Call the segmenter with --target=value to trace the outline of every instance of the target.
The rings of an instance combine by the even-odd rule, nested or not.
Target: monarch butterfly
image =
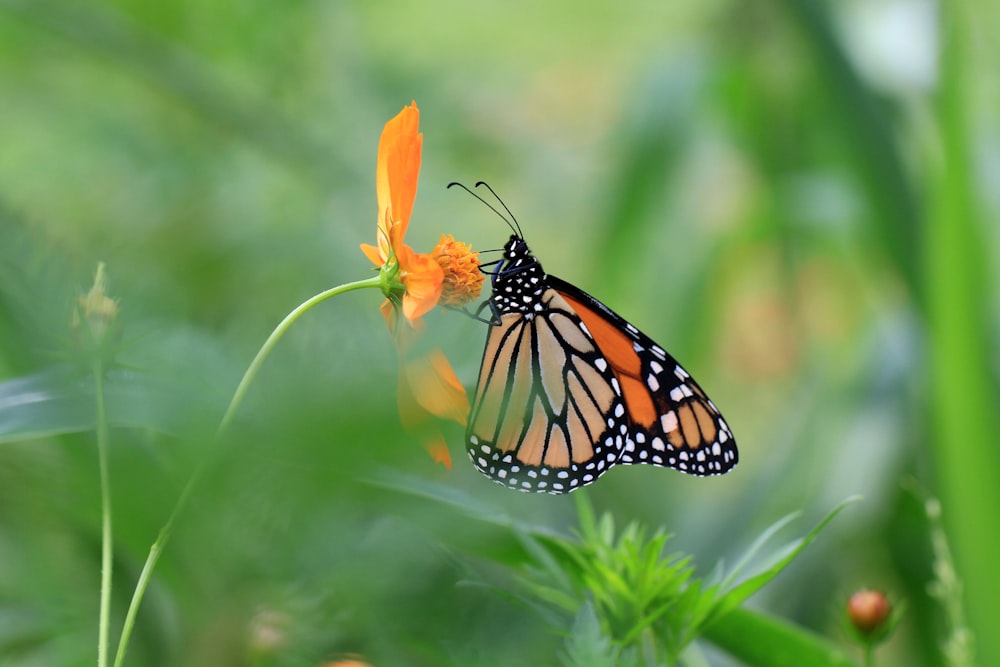
[[[738,454],[732,432],[715,405],[681,365],[660,346],[597,299],[569,283],[546,273],[526,244],[511,210],[486,186],[506,210],[510,220],[466,187],[462,186],[504,219],[513,232],[493,270],[483,270],[491,276],[492,295],[479,311],[488,305],[492,314],[476,390],[467,424],[466,447],[475,468],[501,485],[529,492],[567,493],[591,483],[615,465],[650,464],[701,476],[724,474],[737,464]]]

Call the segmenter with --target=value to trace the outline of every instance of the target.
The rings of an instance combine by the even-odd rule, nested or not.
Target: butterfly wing
[[[594,481],[622,457],[629,428],[621,386],[617,376],[573,306],[555,289],[544,289],[540,297],[541,308],[529,314],[507,313],[499,317],[499,324],[490,327],[478,384],[468,422],[467,445],[471,460],[481,472],[501,484],[526,491],[565,493]]]
[[[648,337],[598,300],[573,285],[550,275],[547,279],[549,287],[557,292],[580,319],[603,357],[607,360],[620,387],[629,425],[623,451],[616,462],[622,464],[644,463],[668,467],[693,475],[714,475],[726,473],[738,462],[738,452],[731,430],[719,411],[701,388],[677,361]]]
[[[715,406],[680,364],[653,341],[598,300],[569,283],[546,274],[518,233],[505,244],[503,259],[491,273],[493,290],[490,303],[496,321],[490,328],[467,430],[467,449],[476,468],[500,484],[521,490],[566,493],[594,481],[613,465],[644,463],[673,468],[692,475],[722,475],[739,461],[733,434]]]

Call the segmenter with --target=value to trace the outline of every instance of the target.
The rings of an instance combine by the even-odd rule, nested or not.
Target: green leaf
[[[95,429],[95,400],[92,381],[84,374],[67,369],[57,369],[0,383],[0,444],[89,431]],[[190,410],[199,409],[179,390],[155,381],[148,375],[132,372],[117,371],[108,375],[106,386],[109,420],[112,426],[142,428],[168,433],[181,429]]]
[[[848,658],[839,648],[824,639],[802,628],[778,619],[743,609],[736,609],[705,630],[704,637],[718,647],[723,649],[749,666],[773,667],[858,667],[856,663]]]
[[[726,589],[732,588],[741,572],[745,570],[767,542],[782,528],[799,516],[801,512],[793,512],[774,522],[759,535],[744,553],[728,575],[723,576],[721,566],[718,575],[721,580],[721,588]]]
[[[860,496],[852,496],[841,502],[818,523],[806,536],[794,541],[776,555],[772,563],[759,573],[750,577],[729,590],[721,601],[714,614],[717,617],[725,614],[737,607],[772,580],[814,540],[822,530],[844,507],[860,499]],[[788,516],[777,522],[756,540],[750,551],[752,552],[760,548],[764,540],[772,536],[778,528],[787,523]],[[748,559],[744,558],[741,563]]]

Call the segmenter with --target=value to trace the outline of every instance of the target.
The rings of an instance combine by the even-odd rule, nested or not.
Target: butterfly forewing
[[[500,483],[523,490],[565,493],[595,480],[617,460],[624,445],[626,426],[620,388],[612,371],[570,306],[555,290],[546,290],[542,296],[543,310],[529,317],[513,314],[501,315],[499,325],[491,327],[468,427],[469,454],[477,469]]]

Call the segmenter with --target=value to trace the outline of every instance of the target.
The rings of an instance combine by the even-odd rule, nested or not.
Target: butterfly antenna
[[[487,188],[493,196],[503,207],[509,216],[515,226],[518,237],[523,238],[519,225],[515,217],[509,208],[501,198],[497,194],[489,184],[484,181],[479,181],[474,185],[477,187],[483,186]]]
[[[500,200],[488,185],[486,185],[508,213],[510,219],[502,213],[494,206],[488,202],[475,192],[463,184],[458,182],[451,182],[446,187],[450,189],[453,186],[458,186],[477,199],[489,208],[501,218],[515,233],[520,238],[524,238],[515,218],[510,212],[509,208]],[[485,184],[481,180],[475,185]]]

